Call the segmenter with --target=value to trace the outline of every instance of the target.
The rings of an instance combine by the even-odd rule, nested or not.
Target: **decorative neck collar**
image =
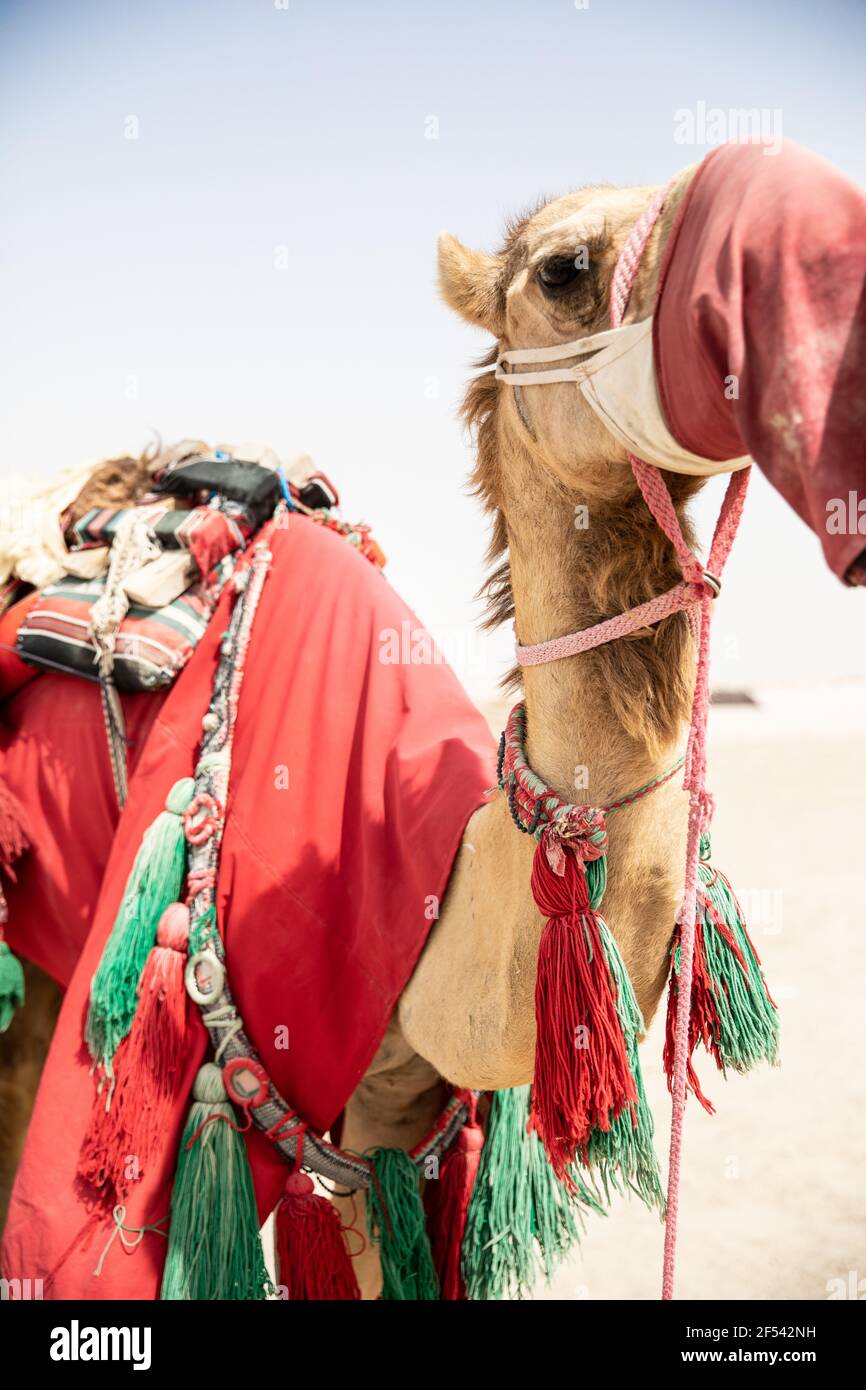
[[[587,862],[607,853],[606,814],[642,799],[672,779],[685,763],[684,754],[670,768],[634,791],[599,807],[569,803],[557,794],[533,771],[526,757],[525,748],[527,717],[525,704],[520,702],[512,709],[500,740],[497,773],[498,787],[506,793],[512,819],[520,831],[533,835],[540,841],[549,827],[556,828],[556,838],[568,839],[582,861]]]

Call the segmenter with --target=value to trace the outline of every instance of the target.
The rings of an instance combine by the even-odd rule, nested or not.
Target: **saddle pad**
[[[188,660],[209,623],[217,596],[216,586],[199,581],[162,609],[131,604],[119,628],[115,650],[114,679],[118,689],[125,692],[153,691],[169,686]],[[103,593],[104,580],[77,580],[70,575],[44,589],[18,629],[16,650],[23,661],[93,678],[96,674],[96,650],[90,635],[90,610]]]
[[[150,537],[164,550],[186,550],[194,557],[202,575],[207,575],[219,560],[243,546],[254,530],[252,522],[242,510],[230,503],[224,503],[220,509],[202,506],[187,510],[167,509],[154,518],[149,528]],[[120,523],[129,513],[128,509],[93,508],[75,524],[73,531],[77,541],[72,550],[77,551],[112,544]]]

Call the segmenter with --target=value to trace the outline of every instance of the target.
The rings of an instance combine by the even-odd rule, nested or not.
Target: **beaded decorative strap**
[[[241,1107],[291,1166],[296,1163],[299,1143],[303,1142],[303,1167],[352,1190],[370,1186],[372,1168],[368,1159],[345,1152],[315,1133],[282,1097],[252,1045],[229,987],[225,947],[215,911],[220,849],[231,768],[231,754],[245,662],[260,596],[269,572],[272,557],[268,543],[273,530],[279,527],[279,514],[254,545],[250,566],[241,566],[233,581],[239,593],[221,648],[210,705],[202,721],[204,731],[195,774],[195,796],[187,814],[186,836],[189,848],[188,897],[190,920],[188,976],[203,980],[205,988],[193,991],[215,1051],[215,1060],[223,1069],[226,1088],[233,1103]],[[469,1105],[463,1092],[453,1096],[427,1136],[410,1154],[419,1168],[428,1155],[445,1151],[468,1118]]]
[[[630,805],[648,795],[672,779],[684,765],[685,755],[681,756],[672,767],[633,792],[599,807],[577,806],[567,802],[549,787],[531,768],[525,755],[526,723],[526,705],[520,701],[512,710],[500,740],[497,770],[498,787],[505,792],[514,824],[523,833],[531,834],[540,839],[546,826],[556,821],[580,818],[584,821],[591,820],[592,827],[588,840],[600,855],[606,851],[607,836],[604,817],[609,812]]]

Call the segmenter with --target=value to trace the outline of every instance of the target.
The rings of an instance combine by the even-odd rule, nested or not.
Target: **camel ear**
[[[447,232],[441,232],[438,241],[438,264],[440,293],[447,304],[458,314],[473,325],[481,327],[496,336],[500,336],[504,326],[504,298],[500,285],[502,262],[500,258],[470,249]]]

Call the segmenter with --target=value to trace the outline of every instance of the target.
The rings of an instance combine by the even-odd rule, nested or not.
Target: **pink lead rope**
[[[686,1098],[688,1043],[696,920],[700,835],[709,826],[713,801],[706,789],[706,730],[709,702],[709,650],[712,604],[742,513],[750,469],[732,473],[717,522],[706,569],[684,538],[665,480],[658,468],[628,453],[635,479],[650,511],[674,547],[682,569],[683,581],[667,592],[627,612],[582,631],[531,646],[517,646],[517,661],[522,665],[534,665],[583,652],[679,611],[687,611],[697,647],[697,667],[683,785],[690,795],[684,892],[678,920],[681,928],[679,987],[677,1002],[672,1097],[672,1115],[663,1274],[662,1299],[673,1298],[683,1127]],[[611,290],[611,320],[613,328],[620,327],[643,251],[671,189],[669,184],[653,201],[631,231],[616,265]]]

